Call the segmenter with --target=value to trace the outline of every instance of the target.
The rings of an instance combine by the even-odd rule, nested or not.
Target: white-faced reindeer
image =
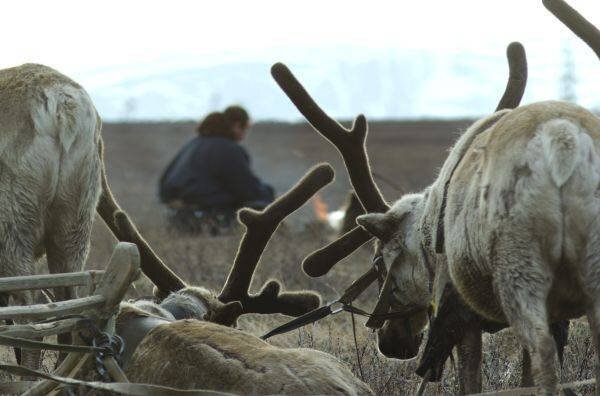
[[[307,259],[304,270],[312,276],[325,274],[332,265],[374,236],[379,240],[379,249],[389,273],[374,313],[407,312],[404,317],[386,323],[379,333],[379,345],[401,343],[412,338],[414,353],[419,342],[418,335],[426,324],[428,309],[435,306],[448,284],[452,284],[469,307],[489,322],[509,324],[531,356],[535,381],[546,394],[556,392],[555,344],[550,332],[549,323],[587,314],[596,346],[600,329],[600,264],[598,260],[600,231],[597,222],[600,206],[596,193],[600,179],[600,164],[596,146],[600,144],[600,120],[586,109],[565,102],[540,102],[511,110],[519,101],[477,122],[462,135],[448,157],[436,181],[421,193],[406,195],[389,207],[379,192],[370,174],[365,147],[366,119],[359,115],[350,131],[345,130],[322,111],[283,65],[275,65],[272,72],[278,83],[311,124],[339,149],[349,171],[352,184],[368,214],[357,218],[362,229],[356,229]],[[561,0],[548,0],[543,3],[600,54],[600,33]],[[481,350],[481,331],[479,327],[471,337],[465,337],[465,349]],[[366,325],[381,327],[376,318]]]
[[[320,165],[311,170],[296,186],[261,212],[245,209],[239,212],[239,220],[247,228],[225,285],[219,295],[200,287],[186,287],[170,294],[158,304],[150,301],[141,301],[131,304],[123,304],[117,319],[117,332],[125,341],[124,367],[128,378],[131,382],[149,383],[186,389],[203,388],[243,394],[372,394],[371,390],[334,357],[322,352],[305,348],[286,349],[273,346],[255,336],[239,330],[217,324],[234,325],[241,314],[278,312],[299,314],[320,304],[318,296],[305,292],[279,294],[280,286],[273,281],[269,282],[258,296],[248,295],[248,289],[259,259],[268,241],[282,220],[301,206],[320,189],[333,180],[333,169],[328,165]],[[135,228],[123,212],[117,211],[115,217],[115,225],[120,235],[129,239],[141,239]]]

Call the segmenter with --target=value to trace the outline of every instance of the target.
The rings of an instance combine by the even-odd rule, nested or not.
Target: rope
[[[354,343],[359,371],[361,378],[361,380],[365,381],[364,375],[362,367],[362,363],[359,351],[357,339],[356,328],[354,313],[355,312],[351,311],[351,319],[353,335]],[[350,302],[349,307],[353,307],[352,306]]]
[[[76,352],[91,353],[106,352],[106,348],[85,346],[81,345],[55,344],[36,341],[20,338],[4,336],[0,335],[0,345],[30,349],[37,349],[50,350],[64,352]]]
[[[371,319],[375,319],[384,321],[390,319],[403,317],[412,315],[423,310],[423,308],[416,306],[404,311],[394,311],[381,314],[369,313],[359,308],[353,306],[348,303],[343,303],[339,299],[322,307],[320,307],[301,316],[283,324],[270,331],[260,338],[265,340],[273,336],[283,334],[297,329],[304,326],[315,322],[331,315],[343,312],[347,312],[366,317]],[[342,304],[341,307],[334,310],[332,307],[335,304]]]

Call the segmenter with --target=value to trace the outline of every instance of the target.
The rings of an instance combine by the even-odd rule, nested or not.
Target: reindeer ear
[[[396,221],[391,216],[381,213],[369,213],[357,217],[356,222],[364,229],[373,236],[384,241],[390,239],[396,228]]]
[[[242,315],[244,310],[241,302],[237,301],[233,301],[224,304],[223,306],[219,307],[211,321],[229,327],[231,327],[235,325],[238,318]]]

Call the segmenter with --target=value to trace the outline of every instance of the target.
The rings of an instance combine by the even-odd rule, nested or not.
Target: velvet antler
[[[543,0],[543,5],[574,33],[588,45],[596,54],[600,59],[600,31],[567,3],[562,0]]]
[[[364,209],[368,212],[386,212],[389,207],[374,180],[370,168],[368,156],[366,149],[367,123],[366,118],[362,115],[357,116],[351,129],[347,130],[325,113],[316,103],[287,67],[281,63],[276,63],[271,70],[272,75],[280,87],[318,133],[328,140],[340,153],[348,171],[351,183]],[[303,269],[310,277],[316,277],[326,274],[337,262],[350,254],[372,238],[366,231],[359,227],[355,227],[338,240],[311,254],[303,261]]]
[[[282,313],[294,316],[298,316],[318,307],[321,300],[317,294],[310,292],[280,292],[281,287],[279,283],[272,280],[266,283],[257,295],[250,295],[248,291],[259,260],[269,240],[281,222],[290,214],[302,206],[318,191],[333,180],[334,176],[333,170],[329,164],[320,164],[312,169],[290,190],[262,211],[243,209],[238,214],[239,221],[247,228],[241,242],[233,265],[218,299],[223,302],[240,301],[244,308],[244,313]]]
[[[319,277],[328,273],[334,265],[349,255],[361,246],[373,238],[360,227],[355,227],[337,239],[323,247],[309,254],[303,261],[303,270],[309,277]]]
[[[273,66],[271,71],[274,78],[285,93],[316,130],[335,146],[341,154],[348,170],[352,184],[361,203],[367,212],[385,212],[389,208],[373,179],[370,169],[366,147],[367,126],[365,117],[361,115],[357,117],[351,130],[347,130],[328,116],[315,102],[285,65],[278,63]],[[310,277],[318,277],[327,273],[334,265],[372,238],[360,227],[356,227],[335,241],[307,256],[303,263],[303,269]],[[515,42],[510,44],[507,49],[507,55],[510,71],[506,89],[498,105],[497,110],[517,107],[521,101],[525,88],[527,77],[527,65],[524,47],[519,43]]]
[[[348,170],[351,183],[365,210],[369,212],[386,212],[389,207],[378,188],[370,171],[370,167],[366,149],[367,125],[366,118],[362,115],[357,116],[350,131],[346,129],[326,114],[316,103],[287,67],[281,63],[277,63],[271,67],[272,76],[293,103],[315,129],[319,133],[338,149]]]
[[[114,197],[108,183],[104,163],[103,142],[100,138],[99,147],[99,153],[102,165],[101,174],[102,191],[97,208],[98,213],[117,239],[121,242],[129,242],[137,245],[140,253],[140,265],[143,272],[157,287],[161,296],[166,296],[171,292],[179,290],[187,286],[185,282],[174,273],[160,258],[140,234],[135,226],[128,217],[121,209]]]
[[[519,106],[520,103],[525,91],[527,79],[527,62],[525,50],[522,44],[518,42],[512,42],[507,48],[507,56],[509,67],[509,77],[505,91],[495,111],[506,109],[513,109]]]

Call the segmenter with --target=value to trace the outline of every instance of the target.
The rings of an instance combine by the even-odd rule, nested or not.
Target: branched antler
[[[270,238],[283,219],[300,207],[319,190],[333,180],[334,172],[329,164],[320,164],[308,172],[289,192],[278,199],[261,212],[243,208],[238,214],[240,222],[246,226],[247,230],[243,237],[235,260],[219,298],[223,302],[240,301],[245,309],[242,313],[282,313],[295,316],[301,315],[319,306],[320,298],[318,294],[306,291],[296,292],[281,292],[281,285],[273,280],[268,281],[258,295],[248,295],[248,289],[260,257]],[[119,207],[110,190],[104,168],[102,168],[102,184],[103,190],[97,210],[117,239],[137,244],[140,250],[142,270],[159,289],[159,297],[165,297],[170,293],[187,287],[186,283],[171,271],[146,242],[126,213]],[[99,152],[103,161],[103,149],[101,141]]]
[[[186,283],[171,270],[152,249],[145,239],[142,237],[135,226],[121,209],[114,197],[108,183],[104,164],[103,143],[102,138],[99,143],[99,153],[102,166],[101,173],[102,193],[97,207],[97,211],[103,220],[115,236],[121,242],[129,242],[137,245],[140,253],[140,265],[143,272],[157,287],[161,296],[165,296],[172,292],[179,290],[186,287]]]
[[[351,130],[347,130],[331,118],[319,107],[285,65],[278,63],[273,66],[271,71],[274,78],[285,93],[316,130],[334,145],[342,155],[353,186],[361,203],[367,212],[385,212],[389,207],[382,196],[373,179],[366,150],[367,123],[363,115],[357,117]],[[324,275],[338,262],[372,238],[361,227],[356,227],[333,242],[307,256],[303,263],[303,269],[310,277],[318,277]],[[521,100],[525,89],[527,77],[527,65],[525,51],[520,43],[515,42],[510,44],[507,49],[507,55],[510,71],[506,89],[498,105],[497,110],[514,108],[518,106]]]
[[[368,212],[386,212],[389,207],[374,180],[370,168],[368,156],[366,149],[367,125],[366,118],[362,115],[357,116],[351,129],[347,130],[325,113],[316,103],[287,67],[280,62],[272,66],[271,72],[273,77],[281,88],[318,133],[319,133],[338,149],[348,171],[351,183],[364,209]],[[366,231],[359,227],[355,227],[336,241],[313,253],[306,258],[303,263],[303,269],[309,276],[316,277],[326,274],[335,264],[372,238]]]
[[[365,210],[369,212],[377,212],[381,213],[387,211],[389,207],[373,179],[370,169],[366,148],[367,124],[366,118],[362,115],[357,116],[350,131],[346,129],[326,114],[316,103],[287,67],[281,63],[277,63],[271,67],[272,76],[297,108],[305,117],[317,132],[319,133],[338,149],[345,163],[353,187]]]
[[[509,77],[505,91],[495,111],[498,111],[504,109],[513,109],[519,106],[520,103],[525,91],[527,79],[527,62],[525,50],[522,44],[518,42],[512,42],[507,48],[507,56],[509,67]]]
[[[243,209],[238,213],[239,221],[247,228],[241,242],[235,260],[219,298],[222,302],[241,301],[244,308],[244,313],[282,313],[294,316],[298,316],[318,307],[321,300],[317,294],[310,292],[280,292],[281,285],[273,280],[266,283],[258,295],[249,295],[248,291],[256,268],[262,254],[269,240],[279,225],[286,217],[304,204],[318,191],[333,180],[334,176],[333,170],[329,164],[320,164],[312,169],[290,190],[262,211]]]
[[[543,5],[574,33],[588,45],[596,54],[600,59],[600,31],[590,22],[563,0],[543,0]]]

